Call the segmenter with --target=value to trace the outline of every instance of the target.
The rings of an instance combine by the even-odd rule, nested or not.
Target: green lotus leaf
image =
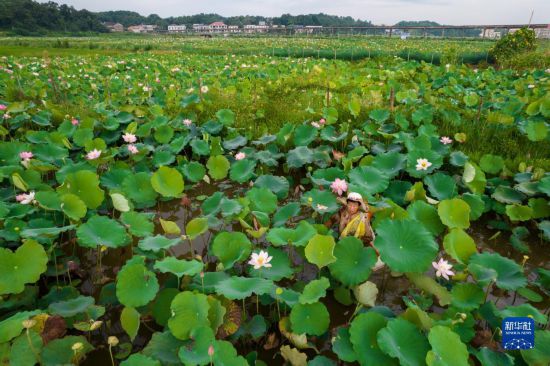
[[[339,142],[343,140],[347,137],[348,133],[347,132],[343,132],[338,135],[336,130],[334,126],[325,126],[321,131],[320,136],[322,140],[327,141],[334,143]]]
[[[255,160],[249,159],[244,159],[236,161],[232,165],[230,171],[230,176],[231,180],[239,183],[243,183],[249,181],[253,177],[256,164]]]
[[[372,282],[366,281],[353,289],[354,295],[358,302],[360,304],[364,306],[374,307],[378,293],[379,292],[377,286]]]
[[[36,240],[28,239],[13,252],[6,248],[0,248],[0,295],[13,294],[21,293],[25,288],[25,284],[29,283],[33,283],[39,280],[41,274],[47,270],[48,256],[42,245],[40,245]]]
[[[131,355],[125,360],[120,363],[120,366],[161,366],[161,363],[159,361],[139,353],[136,353]]]
[[[477,249],[476,245],[474,241],[466,232],[461,229],[454,228],[456,229],[451,229],[449,233],[445,237],[443,243],[445,250],[451,257],[459,262],[464,263],[468,263],[469,258],[474,254],[477,253]]]
[[[330,321],[329,313],[325,305],[319,302],[317,302],[310,304],[302,304],[300,303],[293,306],[290,315],[291,328],[293,333],[298,334],[306,334],[319,336],[325,333],[328,329]]]
[[[459,283],[454,285],[452,291],[451,290],[452,305],[464,311],[470,311],[478,308],[484,301],[484,293],[482,289],[475,284],[471,283]]]
[[[145,172],[139,172],[141,173],[127,175],[122,184],[123,193],[140,207],[143,206],[147,207],[154,205],[158,194],[152,187],[150,174]]]
[[[437,297],[440,306],[445,306],[451,304],[451,295],[446,288],[436,282],[433,278],[425,276],[421,274],[417,273],[407,273],[407,278],[417,287],[421,290],[431,294]]]
[[[252,278],[231,276],[232,277],[222,280],[215,286],[216,292],[231,300],[240,300],[249,297],[253,294],[261,295],[271,292],[274,285],[272,281],[257,277]]]
[[[43,341],[40,335],[34,329],[30,329],[27,333],[21,335],[13,341],[10,351],[8,343],[3,347],[10,352],[2,352],[3,354],[2,359],[6,359],[6,363],[13,366],[34,365],[38,363],[38,360],[34,352],[28,352],[31,344],[37,355],[42,351],[43,345]],[[9,364],[7,361],[8,356],[9,358]]]
[[[287,153],[287,164],[289,168],[299,168],[305,165],[313,162],[313,151],[305,146],[299,146],[292,150]]]
[[[335,242],[333,237],[329,235],[325,235],[315,234],[309,241],[305,249],[305,255],[307,260],[311,263],[317,265],[318,269],[324,267],[336,261],[338,259],[333,254],[335,246]]]
[[[419,178],[423,177],[432,173],[436,170],[440,168],[443,162],[441,155],[435,151],[426,149],[416,149],[411,151],[407,155],[407,172],[413,177]],[[417,160],[419,159],[426,159],[432,164],[425,170],[418,170],[416,167],[418,163]]]
[[[320,279],[314,280],[306,284],[299,298],[299,304],[312,304],[318,302],[320,298],[325,297],[326,295],[326,290],[330,287],[330,283],[327,278],[321,277]]]
[[[529,317],[533,319],[537,323],[544,325],[548,323],[548,317],[544,314],[542,314],[538,309],[527,303],[516,306],[508,306],[502,310],[501,309],[498,313],[501,318],[514,317]]]
[[[456,228],[465,229],[470,226],[469,215],[470,217],[470,206],[466,202],[458,198],[453,199],[444,200],[439,203],[438,208],[438,213],[441,220],[443,224],[450,228]]]
[[[145,267],[143,257],[134,257],[126,263],[117,274],[116,289],[116,295],[121,304],[130,307],[136,308],[147,304],[154,299],[159,289],[159,285],[155,273],[150,271]]]
[[[228,109],[221,109],[216,112],[216,116],[219,122],[223,124],[223,125],[230,126],[235,122],[235,114],[232,110]]]
[[[279,281],[285,278],[291,277],[294,272],[291,266],[291,262],[288,254],[279,249],[272,247],[268,247],[267,250],[268,254],[273,258],[270,262],[272,266],[269,268],[254,269],[253,266],[249,266],[249,271],[252,276],[259,276],[271,280],[275,281]]]
[[[528,121],[525,130],[530,141],[542,141],[546,139],[549,134],[549,129],[547,125],[544,121]]]
[[[468,366],[469,364],[468,360],[469,356],[466,345],[462,342],[458,334],[457,334],[447,327],[438,325],[431,329],[428,335],[429,344],[433,347],[426,355],[426,362],[428,366],[442,366],[446,365],[461,366]]]
[[[243,357],[238,355],[236,350],[234,346],[230,342],[226,341],[221,341],[217,340],[219,341],[214,342],[214,349],[213,364],[221,366],[249,366],[247,360]]]
[[[172,247],[179,244],[181,242],[181,238],[170,239],[162,235],[158,234],[154,236],[149,236],[142,239],[138,242],[139,248],[146,251],[151,251],[158,252],[162,250],[167,250]]]
[[[156,128],[154,135],[155,140],[161,144],[165,144],[169,143],[172,138],[174,134],[174,130],[169,126],[167,125],[163,125]]]
[[[499,202],[507,204],[521,204],[524,199],[525,199],[525,195],[521,193],[512,188],[505,186],[498,186],[493,193],[492,197]]]
[[[167,257],[162,260],[155,262],[154,269],[158,270],[163,273],[172,273],[178,277],[182,277],[185,275],[189,276],[193,276],[200,273],[203,269],[204,264],[196,260],[180,260],[174,257]]]
[[[527,221],[533,218],[533,210],[530,206],[520,205],[515,204],[513,205],[506,205],[506,213],[510,220],[515,221]]]
[[[308,243],[312,236],[316,234],[317,232],[315,228],[305,220],[302,220],[296,227],[295,229],[291,229],[283,227],[277,227],[270,230],[266,236],[266,239],[271,243],[276,246],[278,246],[290,244],[296,246],[304,246]]]
[[[317,138],[318,133],[318,129],[309,124],[303,124],[296,127],[294,131],[294,137],[293,141],[295,146],[307,146]]]
[[[349,328],[343,327],[339,327],[337,330],[336,336],[332,338],[332,351],[337,355],[339,359],[345,362],[354,362],[358,359],[356,355],[350,340]]]
[[[400,364],[412,366],[419,365],[425,365],[425,361],[426,355],[430,348],[427,339],[418,329],[415,325],[403,319],[397,318],[388,322],[385,328],[382,328],[377,335],[377,342],[381,350],[390,356],[398,359]]]
[[[164,288],[158,292],[153,304],[152,309],[152,314],[157,324],[164,326],[163,327],[167,325],[167,322],[171,315],[170,310],[170,306],[173,299],[179,292],[179,290],[175,288]]]
[[[382,192],[388,188],[389,184],[389,177],[379,170],[373,167],[365,166],[361,166],[353,169],[349,172],[350,184],[361,188],[363,192],[367,195],[373,195]]]
[[[206,174],[206,170],[204,166],[200,163],[195,161],[191,161],[183,166],[182,171],[186,179],[190,181],[195,183],[201,181],[205,175]]]
[[[485,174],[480,167],[473,163],[467,162],[464,165],[464,170],[462,180],[466,186],[470,189],[472,193],[477,194],[483,194],[487,182]]]
[[[514,358],[511,356],[502,352],[494,351],[486,347],[481,347],[478,351],[474,353],[476,357],[483,366],[514,366]]]
[[[208,156],[210,153],[210,148],[209,143],[205,141],[200,139],[194,139],[189,143],[192,148],[193,153],[200,156]]]
[[[72,317],[78,314],[84,313],[95,303],[95,299],[93,297],[83,296],[78,296],[78,297],[64,301],[53,303],[49,305],[48,311],[52,314],[56,314],[66,318]]]
[[[440,200],[448,199],[452,198],[457,195],[457,189],[455,180],[450,176],[440,172],[435,173],[435,174],[425,177],[424,181],[428,188],[430,195]]]
[[[467,155],[460,151],[452,151],[450,155],[449,162],[453,165],[459,167],[465,166],[469,159]]]
[[[209,226],[208,225],[208,219],[203,217],[199,217],[191,220],[186,224],[186,233],[190,238],[192,240],[197,237],[201,235],[207,231]]]
[[[71,220],[78,221],[86,216],[87,210],[86,204],[77,196],[68,192],[60,197],[60,206],[62,210]]]
[[[68,365],[72,364],[75,352],[72,349],[73,345],[77,343],[82,343],[82,348],[77,352],[81,357],[94,349],[92,345],[82,336],[67,336],[53,340],[44,346],[43,350],[40,356],[41,357],[42,365],[47,366],[51,366]]]
[[[139,237],[152,236],[154,229],[154,224],[150,220],[149,215],[132,211],[122,213],[121,220],[131,234],[135,236]]]
[[[5,343],[10,341],[14,338],[20,335],[22,330],[24,329],[22,322],[40,313],[42,311],[36,310],[32,311],[22,311],[15,314],[0,321],[0,342]]]
[[[342,169],[335,167],[332,167],[324,169],[319,169],[315,170],[311,176],[312,182],[316,185],[321,185],[327,187],[337,178],[341,179],[345,179],[345,173]]]
[[[285,177],[269,175],[260,175],[254,183],[254,187],[261,188],[265,188],[271,191],[276,195],[278,199],[282,200],[287,198],[289,189],[289,182]]]
[[[111,248],[123,247],[129,243],[129,237],[122,225],[116,221],[105,216],[94,215],[85,223],[79,226],[76,233],[79,245],[89,248],[96,248],[99,246],[105,246]]]
[[[194,330],[200,327],[209,325],[208,314],[210,306],[207,299],[207,295],[185,291],[178,294],[173,300],[171,306],[172,316],[168,321],[168,326],[174,336],[179,339],[184,340],[188,339]]]
[[[300,215],[300,204],[297,202],[291,202],[280,208],[276,212],[273,216],[273,227],[278,228],[276,227],[284,226],[289,219]]]
[[[484,212],[485,208],[485,202],[481,196],[474,194],[468,193],[464,193],[461,198],[470,206],[470,221],[474,221],[480,218]]]
[[[153,155],[152,162],[155,167],[168,166],[172,164],[175,160],[176,158],[173,152],[167,149],[162,149],[160,148],[155,151]]]
[[[208,160],[206,165],[208,169],[208,172],[211,177],[216,180],[220,180],[226,178],[230,168],[230,164],[226,157],[222,155],[215,156],[211,156]]]
[[[542,178],[538,183],[538,189],[539,191],[544,193],[548,196],[550,197],[550,176],[549,176]]]
[[[397,152],[388,152],[377,155],[374,159],[371,165],[374,168],[378,170],[391,179],[396,177],[402,169],[404,169],[406,165],[406,156]]]
[[[550,331],[546,330],[535,330],[535,338],[536,340],[534,348],[527,350],[520,350],[522,356],[525,361],[530,366],[539,366],[548,365],[550,362]]]
[[[336,245],[334,250],[335,262],[329,265],[330,272],[335,278],[347,286],[354,286],[366,281],[369,277],[377,259],[376,253],[372,247],[365,247],[362,241],[354,237],[346,237],[339,241]]]
[[[483,285],[487,285],[493,278],[484,278],[476,266],[494,271],[495,281],[497,286],[506,290],[515,290],[526,285],[527,281],[523,273],[523,268],[518,264],[512,260],[495,253],[483,252],[485,253],[477,253],[471,256],[468,270],[473,273],[478,282]]]
[[[426,228],[435,236],[439,235],[444,231],[445,227],[441,222],[437,211],[435,207],[423,201],[418,200],[414,202],[407,207],[408,217],[419,222],[423,223]]]
[[[193,341],[192,346],[182,347],[179,349],[178,356],[183,363],[187,365],[191,364],[196,365],[207,365],[210,361],[210,357],[208,354],[209,347],[215,343],[215,336],[212,329],[207,326],[198,326],[191,333],[191,337]]]
[[[237,136],[231,139],[227,139],[223,141],[223,147],[228,150],[235,150],[239,148],[240,147],[246,146],[248,140],[245,136],[239,135],[237,135]]]
[[[70,193],[79,197],[86,205],[90,209],[95,209],[100,206],[104,199],[104,191],[99,188],[99,180],[96,173],[86,170],[81,170],[74,173],[69,173],[65,178],[64,184],[57,189],[60,194],[66,194]]]
[[[531,208],[533,213],[532,216],[535,219],[545,218],[550,216],[550,206],[549,201],[543,198],[530,198],[528,204],[530,208]]]
[[[250,209],[253,211],[258,211],[266,213],[273,213],[277,208],[277,196],[267,188],[253,188],[247,191],[246,196],[250,201]]]
[[[504,167],[504,159],[500,156],[489,154],[484,154],[480,160],[480,166],[483,171],[487,173],[494,174],[498,174]]]
[[[176,169],[164,166],[161,166],[151,177],[151,184],[154,190],[158,193],[165,197],[180,197],[183,191],[184,187],[184,183],[182,175]]]
[[[314,189],[309,191],[302,195],[301,202],[305,205],[310,205],[317,212],[321,214],[329,213],[333,213],[337,211],[340,207],[337,200],[335,195],[329,191],[325,190]]]
[[[550,241],[550,221],[548,220],[546,220],[539,223],[538,224],[538,228],[541,230],[542,236],[545,240]]]
[[[238,232],[220,232],[215,237],[212,243],[212,252],[218,259],[224,267],[224,269],[231,269],[235,263],[245,260],[250,256],[252,248],[252,244],[245,234]]]
[[[140,320],[141,316],[139,312],[135,309],[131,307],[125,307],[122,311],[120,316],[120,320],[122,327],[127,334],[130,338],[131,342],[133,342],[138,332],[140,325]]]
[[[401,220],[385,220],[380,223],[376,229],[377,234],[374,244],[376,248],[380,251],[381,258],[392,270],[400,272],[424,272],[431,264],[438,252],[438,246],[430,232],[420,222],[410,219],[405,219]]]
[[[152,338],[142,352],[143,354],[161,362],[162,365],[180,365],[181,363],[178,357],[178,351],[184,344],[184,342],[174,337],[170,331],[158,332],[153,333]]]
[[[58,211],[61,210],[61,201],[60,197],[58,193],[54,191],[40,191],[35,193],[35,197],[36,201],[40,204],[40,206],[48,210],[54,210]]]
[[[385,318],[380,313],[372,312],[362,313],[355,317],[351,324],[349,331],[351,343],[355,352],[359,364],[363,366],[372,365],[399,365],[394,359],[388,356],[380,350],[377,340],[377,333],[386,326],[387,322]]]

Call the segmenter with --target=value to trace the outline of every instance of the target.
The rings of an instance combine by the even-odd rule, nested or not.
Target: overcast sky
[[[321,12],[333,15],[349,16],[371,21],[376,24],[393,24],[401,20],[431,20],[444,24],[496,24],[527,23],[533,9],[534,11],[533,23],[550,23],[550,0],[109,0],[108,0],[55,0],[73,6],[78,9],[84,8],[92,11],[125,10],[136,11],[143,15],[157,14],[163,17],[204,13],[217,13],[224,16],[246,15],[278,16],[284,13],[289,13],[295,15]]]

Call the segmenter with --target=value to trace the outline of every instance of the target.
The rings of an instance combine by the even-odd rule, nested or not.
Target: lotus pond
[[[280,58],[256,56],[145,53],[111,57],[103,56],[51,58],[4,57],[0,61],[0,136],[0,364],[19,365],[345,365],[546,365],[550,363],[548,319],[550,284],[550,191],[549,156],[550,79],[548,70],[521,72],[489,68],[476,70],[466,65],[435,65],[395,59],[349,63],[337,60]],[[354,237],[342,238],[322,224],[341,207],[338,198],[358,191],[370,205],[376,247],[387,266],[375,272],[376,251]],[[505,352],[500,345],[502,318],[528,315],[537,322],[535,349]],[[337,178],[344,192],[334,189]]]

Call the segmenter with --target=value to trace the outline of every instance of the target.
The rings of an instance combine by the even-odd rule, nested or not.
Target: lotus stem
[[[242,301],[243,315],[242,313],[243,321],[247,318],[246,317],[245,301],[245,300],[243,297]]]
[[[259,296],[260,295],[256,294],[256,306],[257,314],[259,314]]]
[[[488,286],[486,291],[483,303],[485,303],[487,301],[488,295],[494,283],[494,281],[491,281]]]
[[[109,352],[112,366],[115,366],[114,359],[112,351],[112,347],[113,346],[109,345]]]
[[[27,328],[26,331],[26,335],[28,342],[30,348],[35,357],[36,361],[37,359],[38,364],[42,364],[39,353],[37,352],[32,343],[29,330],[31,328]]]

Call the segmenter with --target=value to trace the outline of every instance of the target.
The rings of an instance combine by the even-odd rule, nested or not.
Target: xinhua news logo
[[[535,324],[533,319],[529,317],[508,317],[503,320],[502,325],[502,345],[505,350],[524,350],[533,348],[535,344]]]

